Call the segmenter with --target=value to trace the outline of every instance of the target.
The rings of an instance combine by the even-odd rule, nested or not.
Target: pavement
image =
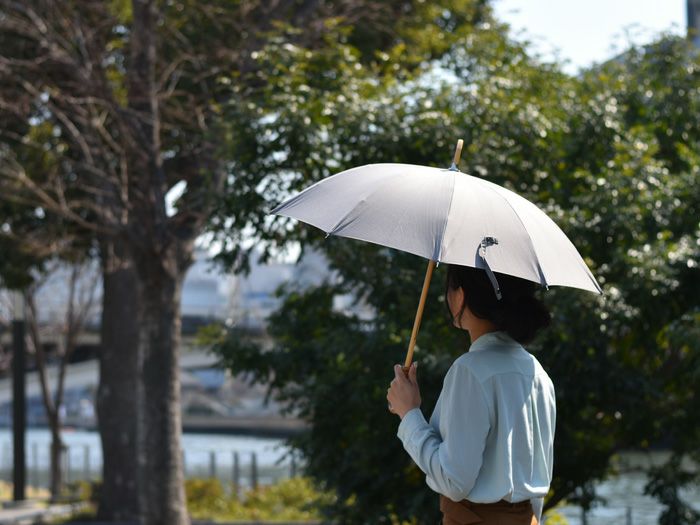
[[[3,508],[0,508],[0,525],[32,525],[38,522],[40,523],[49,519],[65,517],[69,517],[84,509],[87,505],[84,503],[50,505],[47,507],[37,503],[27,502],[23,502],[24,504],[20,506],[7,506],[3,503]]]

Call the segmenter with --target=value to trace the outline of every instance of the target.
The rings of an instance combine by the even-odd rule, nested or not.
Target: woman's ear
[[[454,322],[455,326],[463,329],[462,323],[462,319],[464,312],[465,306],[465,296],[464,291],[461,286],[451,291],[453,295],[452,297],[453,301],[452,308]]]
[[[456,291],[456,299],[458,307],[460,310],[463,308],[465,301],[465,295],[464,291],[462,287],[458,287]]]

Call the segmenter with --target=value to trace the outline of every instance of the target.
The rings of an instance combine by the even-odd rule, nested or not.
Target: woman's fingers
[[[400,382],[402,383],[407,381],[407,379],[404,372],[402,367],[399,363],[394,366],[395,373],[395,377],[394,381]]]
[[[415,385],[417,385],[417,363],[413,362],[409,369],[408,377],[409,381]]]

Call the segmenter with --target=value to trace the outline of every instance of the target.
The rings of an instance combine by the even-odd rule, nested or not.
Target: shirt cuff
[[[406,447],[408,441],[415,431],[422,427],[427,426],[428,424],[424,417],[420,408],[416,407],[407,412],[402,419],[398,428],[397,435]]]
[[[538,523],[541,524],[542,522],[542,514],[544,499],[543,497],[539,497],[530,499],[533,509],[533,513],[534,513]]]

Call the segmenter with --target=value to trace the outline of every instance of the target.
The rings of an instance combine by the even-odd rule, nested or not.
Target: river
[[[295,473],[296,465],[289,456],[289,450],[281,439],[263,438],[214,434],[192,434],[186,433],[181,436],[186,477],[216,477],[226,484],[234,480],[234,463],[236,454],[238,461],[239,481],[244,487],[252,485],[254,476],[262,484],[270,483]],[[63,431],[63,439],[67,449],[64,464],[68,481],[83,479],[97,479],[101,476],[102,453],[99,433],[91,431]],[[50,433],[44,429],[28,429],[26,439],[27,480],[29,485],[48,486],[48,469],[50,457]],[[0,479],[10,481],[12,474],[12,435],[9,429],[0,429]],[[251,472],[255,467],[256,473]]]

